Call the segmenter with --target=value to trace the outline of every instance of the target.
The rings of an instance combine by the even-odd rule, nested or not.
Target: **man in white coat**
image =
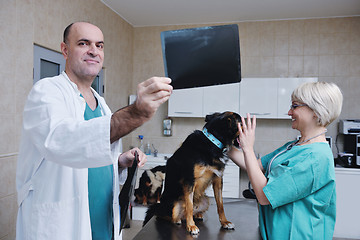
[[[134,159],[135,148],[122,154],[120,138],[129,133],[150,119],[161,104],[167,101],[172,91],[169,78],[153,77],[139,84],[137,88],[137,98],[134,104],[119,110],[112,114],[104,99],[97,94],[91,87],[92,82],[102,68],[104,55],[104,38],[100,29],[92,24],[84,22],[77,22],[68,26],[64,33],[64,40],[61,44],[61,49],[66,61],[65,71],[58,76],[43,79],[36,83],[29,94],[23,113],[23,124],[16,178],[19,205],[16,234],[18,240],[29,239],[40,240],[45,239],[58,240],[86,240],[93,239],[89,203],[88,169],[109,166],[111,171],[110,187],[111,195],[110,201],[111,217],[111,239],[120,239],[119,232],[119,175],[123,182],[126,177],[126,167],[131,166]],[[85,120],[86,111],[91,113],[97,111],[98,115],[90,120]],[[145,155],[139,151],[139,166],[143,165],[146,160]]]

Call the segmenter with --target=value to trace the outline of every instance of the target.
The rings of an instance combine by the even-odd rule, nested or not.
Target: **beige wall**
[[[318,77],[320,81],[336,82],[342,90],[344,95],[344,105],[341,118],[360,118],[360,109],[354,105],[360,101],[360,17],[342,18],[282,21],[246,22],[238,23],[239,29],[242,73],[242,77]],[[134,28],[134,83],[139,82],[143,79],[155,75],[164,75],[160,36],[161,31],[201,26],[199,25],[189,25],[185,26],[147,27]],[[196,128],[201,128],[203,124],[203,119],[185,118],[173,118],[174,135],[170,137],[162,137],[162,121],[167,115],[167,105],[165,104],[151,121],[133,133],[132,143],[137,144],[137,134],[144,134],[145,138],[159,148],[159,152],[171,153],[178,147],[188,134]],[[258,120],[256,150],[259,154],[265,154],[287,141],[297,136],[298,132],[291,129],[290,120]],[[329,126],[328,134],[335,139],[338,126],[338,120]]]
[[[123,20],[98,0],[59,0],[55,1],[41,0],[9,0],[0,7],[0,49],[2,56],[0,67],[1,78],[0,99],[0,134],[1,138],[0,153],[0,240],[15,239],[15,225],[17,209],[15,182],[16,163],[24,103],[27,95],[32,86],[33,62],[33,43],[37,44],[60,52],[60,45],[64,28],[73,21],[89,21],[100,27],[103,31],[105,39],[105,97],[111,109],[115,110],[127,104],[127,97],[130,93],[132,88],[133,27]]]
[[[0,151],[0,240],[14,239],[15,223],[17,209],[15,183],[16,160],[20,135],[22,111],[26,97],[32,85],[33,43],[58,51],[64,28],[71,22],[81,20],[89,21],[97,25],[103,30],[105,38],[105,97],[112,110],[116,110],[120,107],[126,105],[128,95],[134,93],[138,83],[154,75],[164,76],[160,39],[161,31],[195,26],[174,26],[133,28],[105,6],[99,0],[81,0],[77,1],[67,0],[50,1],[44,0],[10,0],[0,8],[0,49],[2,56],[0,71],[2,75],[0,92],[0,134],[1,138]],[[343,18],[308,20],[259,22],[239,22],[242,69],[242,77],[319,77],[319,80],[336,82],[342,89],[344,94],[344,108],[341,118],[360,118],[360,108],[356,107],[360,97],[359,91],[360,81],[360,18]],[[136,135],[142,134],[162,152],[172,154],[190,132],[203,126],[203,119],[174,118],[173,137],[162,137],[162,121],[167,115],[167,104],[161,107],[152,120],[124,139],[124,149],[137,144]],[[256,151],[264,155],[298,134],[290,128],[290,122],[286,120],[258,120]],[[335,138],[337,130],[337,122],[329,126],[329,134]]]
[[[360,16],[351,18],[340,18],[282,21],[246,22],[238,23],[239,29],[242,73],[242,77],[318,77],[320,81],[334,82],[339,85],[344,95],[344,101],[343,110],[340,118],[360,118],[360,109],[357,105],[360,101]],[[200,25],[151,27],[134,28],[134,83],[153,75],[163,75],[164,73],[160,40],[161,31],[201,26]],[[170,153],[174,152],[189,133],[196,129],[201,129],[204,123],[203,119],[189,118],[173,118],[173,137],[162,137],[162,121],[167,115],[167,104],[165,104],[151,121],[140,128],[132,134],[132,144],[137,145],[137,134],[143,134],[146,141],[153,143],[158,148],[159,152]],[[298,132],[291,129],[291,120],[258,120],[256,135],[255,151],[262,155],[266,154],[297,136]],[[338,120],[329,126],[327,135],[331,136],[335,142],[338,129]],[[241,189],[247,188],[247,173],[241,172]],[[342,135],[339,139],[339,149],[342,150]],[[335,146],[333,146],[333,153],[337,152]]]

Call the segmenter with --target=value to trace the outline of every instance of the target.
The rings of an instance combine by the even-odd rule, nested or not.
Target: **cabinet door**
[[[224,198],[240,198],[240,170],[238,166],[231,162],[228,162],[225,168],[223,176],[223,187],[222,194]],[[214,194],[212,184],[205,191],[206,195],[210,197],[214,197]]]
[[[292,93],[295,89],[297,87],[303,83],[308,82],[316,82],[318,78],[279,78],[278,81],[278,116],[276,116],[280,119],[290,119],[290,116],[288,116],[288,112],[290,108],[291,102],[291,95]]]
[[[191,88],[189,89],[184,89],[174,90],[169,100],[168,105],[168,115],[172,117],[201,117],[203,116],[202,112],[203,108],[203,88]]]
[[[223,180],[223,195],[224,197],[235,198],[240,198],[240,168],[234,164],[228,164],[225,168]]]
[[[248,112],[252,115],[256,115],[257,118],[277,118],[277,95],[278,83],[277,78],[243,78],[240,84],[240,115],[245,116]]]
[[[340,238],[353,239],[360,239],[360,230],[359,225],[360,209],[358,206],[360,199],[360,188],[357,186],[360,181],[360,169],[342,168],[335,168],[336,182],[337,203],[336,204],[337,211],[336,216],[336,220],[334,232],[334,237]]]
[[[239,113],[239,83],[232,84],[228,84],[206,87],[204,89],[203,108],[203,112],[204,116],[217,112],[231,111],[234,112]]]

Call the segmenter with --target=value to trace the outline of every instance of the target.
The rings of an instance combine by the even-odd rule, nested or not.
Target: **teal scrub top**
[[[88,188],[89,208],[91,225],[92,235],[92,240],[99,240],[112,239],[113,233],[113,216],[112,212],[113,190],[113,165],[106,166],[97,168],[88,168]],[[87,120],[98,117],[102,116],[101,109],[99,105],[97,107],[94,111],[86,104],[86,108],[84,114],[84,119]]]
[[[328,143],[319,142],[300,146],[295,146],[276,157],[271,166],[270,174],[268,171],[268,165],[272,158],[278,153],[284,150],[292,141],[271,153],[261,158],[262,166],[266,169],[265,175],[268,180],[267,184],[263,190],[271,205],[259,205],[259,225],[261,234],[264,240],[270,239],[283,240],[287,240],[294,239],[299,240],[312,239],[330,240],[333,238],[336,216],[336,198],[334,160],[333,155]]]

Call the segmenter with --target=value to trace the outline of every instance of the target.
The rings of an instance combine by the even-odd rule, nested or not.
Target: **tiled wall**
[[[317,19],[302,20],[245,22],[238,23],[239,27],[242,77],[318,77],[320,81],[336,82],[342,90],[344,95],[344,104],[342,113],[340,118],[360,118],[360,108],[355,107],[360,99],[360,17]],[[202,26],[200,25],[188,25],[186,26],[147,27],[134,28],[134,84],[150,76],[164,74],[163,62],[161,49],[160,36],[161,31]],[[146,141],[152,142],[162,152],[172,153],[178,147],[188,134],[197,128],[201,128],[203,124],[203,119],[173,118],[173,137],[162,137],[162,120],[167,116],[167,105],[165,104],[151,121],[133,133],[132,144],[137,145],[137,134],[144,134]],[[297,136],[298,132],[291,129],[291,124],[289,120],[258,120],[256,150],[259,154],[265,154],[287,141]],[[335,139],[337,132],[338,120],[329,126],[328,134]]]
[[[35,43],[59,52],[63,29],[71,22],[80,20],[89,21],[97,25],[103,30],[105,38],[105,98],[113,111],[127,104],[127,96],[136,92],[136,84],[154,75],[164,76],[160,39],[160,31],[199,26],[199,25],[133,28],[114,13],[97,0],[81,0],[77,1],[67,0],[50,1],[44,0],[10,0],[0,8],[0,48],[3,58],[0,68],[2,75],[0,93],[0,134],[1,138],[0,153],[0,240],[14,239],[17,207],[16,200],[15,179],[16,163],[20,134],[22,111],[26,97],[32,85],[33,45]],[[242,77],[319,77],[319,80],[335,82],[341,87],[344,94],[344,107],[341,118],[360,118],[360,108],[356,107],[359,102],[360,72],[360,18],[343,18],[285,21],[253,22],[239,22],[241,51]],[[136,135],[141,134],[145,135],[145,142],[150,141],[161,152],[170,153],[176,150],[187,135],[195,129],[200,129],[204,123],[202,119],[174,118],[173,137],[162,137],[162,120],[167,116],[167,104],[164,104],[150,121],[124,139],[124,148],[137,144]],[[263,155],[296,136],[297,132],[290,129],[290,122],[286,120],[258,120],[256,150]],[[329,135],[335,138],[337,131],[337,122],[329,127]]]
[[[0,50],[2,54],[2,60],[0,66],[1,79],[0,98],[0,136],[1,140],[0,151],[0,240],[11,240],[15,238],[15,226],[17,210],[17,200],[15,184],[15,175],[22,117],[22,112],[27,94],[32,87],[33,61],[33,43],[37,44],[56,51],[60,51],[60,45],[64,28],[73,21],[89,21],[99,26],[103,31],[105,38],[105,97],[111,109],[115,110],[127,104],[127,96],[131,93],[132,85],[133,27],[123,20],[98,0],[59,0],[55,1],[41,0],[9,0],[0,7]]]
[[[343,110],[340,119],[353,118],[360,119],[360,109],[358,105],[360,101],[360,17],[351,17],[349,18],[314,19],[303,20],[244,22],[238,23],[239,29],[242,73],[242,77],[318,77],[320,81],[335,82],[342,90],[344,97]],[[134,84],[151,75],[164,75],[160,38],[161,31],[195,27],[201,25],[188,25],[186,26],[147,27],[135,28],[134,35]],[[195,129],[201,129],[204,123],[203,119],[187,118],[173,118],[173,137],[162,137],[162,121],[167,115],[167,104],[165,104],[151,121],[132,133],[132,145],[138,145],[137,135],[142,133],[145,137],[145,142],[149,141],[157,147],[159,152],[170,153],[174,152],[185,138]],[[290,120],[258,120],[256,135],[255,151],[263,156],[286,142],[295,138],[298,134],[297,130],[292,130]],[[329,126],[327,135],[331,136],[335,142],[338,129],[338,120]],[[246,173],[242,172],[242,189],[247,187],[247,178]],[[341,152],[342,149],[342,136],[340,134],[338,145]],[[333,146],[334,155],[337,149]]]

